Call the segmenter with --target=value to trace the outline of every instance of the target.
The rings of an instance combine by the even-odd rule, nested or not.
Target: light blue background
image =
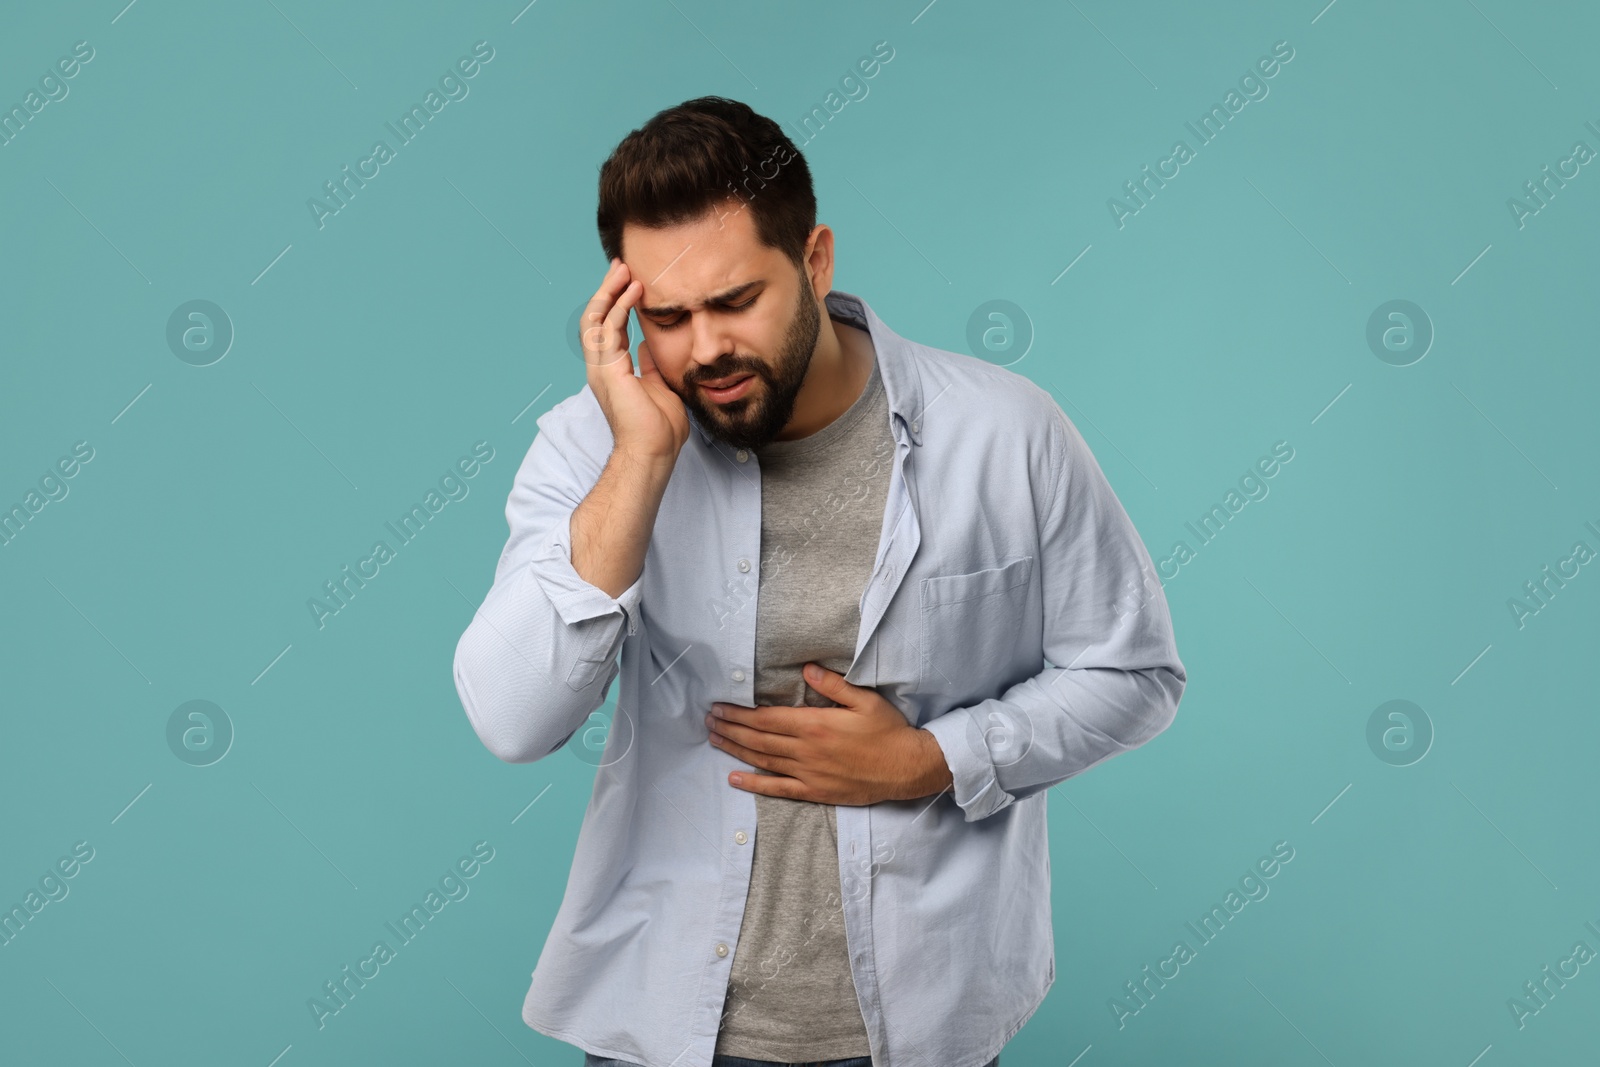
[[[1537,1065],[1587,1062],[1600,1035],[1600,964],[1590,963],[1520,1029],[1506,1002],[1600,927],[1593,688],[1600,568],[1590,563],[1520,629],[1506,602],[1581,541],[1600,551],[1594,356],[1600,166],[1589,164],[1520,229],[1506,203],[1581,140],[1600,151],[1595,7],[1486,0],[1395,4],[829,3],[764,7],[713,2],[365,4],[108,2],[10,5],[0,35],[0,105],[10,109],[81,39],[96,55],[0,154],[0,504],[9,509],[79,440],[95,455],[0,553],[3,844],[0,906],[16,905],[77,840],[95,856],[0,954],[0,1062],[85,1064],[578,1064],[580,1052],[527,1029],[518,1009],[561,893],[594,769],[578,744],[534,766],[497,763],[473,735],[450,681],[453,646],[487,588],[506,532],[503,501],[541,413],[585,382],[564,328],[605,267],[593,224],[597,167],[618,139],[660,109],[707,92],[737,97],[783,124],[802,146],[839,248],[836,287],[862,295],[902,335],[965,351],[969,317],[990,299],[1018,304],[1035,338],[1013,369],[1049,386],[1085,436],[1157,560],[1279,440],[1295,458],[1165,585],[1190,682],[1173,728],[1149,746],[1051,790],[1057,984],[1003,1056],[1006,1067],[1163,1063]],[[495,50],[470,87],[320,230],[305,205],[481,39]],[[469,887],[321,1030],[306,1005],[479,840],[495,850]],[[480,440],[495,458],[322,629],[305,605]],[[1123,1028],[1107,1005],[1281,840],[1296,857]],[[1121,229],[1106,202],[1157,160],[1279,40],[1295,57]],[[225,359],[196,368],[167,347],[168,316],[195,298],[216,302],[236,330]],[[1426,357],[1399,368],[1367,347],[1368,316],[1395,298],[1419,304],[1436,333]],[[1368,717],[1393,698],[1420,705],[1435,734],[1421,762],[1394,767],[1367,746]],[[191,767],[166,742],[173,710],[195,698],[217,703],[236,733],[220,762]],[[895,57],[807,143],[795,126],[880,39]]]

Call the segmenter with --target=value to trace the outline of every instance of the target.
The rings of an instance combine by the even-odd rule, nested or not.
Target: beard
[[[733,447],[755,450],[773,441],[789,421],[815,351],[820,332],[821,311],[815,295],[802,276],[796,308],[785,334],[777,360],[771,365],[754,357],[730,356],[702,368],[684,380],[682,387],[675,391],[711,436]],[[708,400],[699,387],[699,382],[723,379],[747,373],[756,376],[743,396],[724,405]]]

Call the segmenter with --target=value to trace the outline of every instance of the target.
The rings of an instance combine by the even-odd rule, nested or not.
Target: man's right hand
[[[643,340],[639,344],[640,375],[636,377],[628,343],[627,316],[642,293],[642,282],[632,278],[628,266],[616,258],[586,307],[580,323],[580,341],[586,364],[587,380],[610,426],[616,452],[643,459],[673,464],[689,433],[688,413],[680,397],[665,383]]]

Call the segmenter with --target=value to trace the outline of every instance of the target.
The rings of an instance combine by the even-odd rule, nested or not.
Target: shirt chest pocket
[[[1010,665],[1025,657],[1018,645],[1020,635],[1032,629],[1023,624],[1035,557],[1025,556],[997,567],[967,573],[923,578],[920,583],[921,666],[918,687],[949,707],[961,706],[999,695],[996,679],[1010,677]]]

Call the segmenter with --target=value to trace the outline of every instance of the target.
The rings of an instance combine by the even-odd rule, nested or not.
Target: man
[[[454,682],[476,734],[502,761],[535,762],[564,746],[622,681],[564,895],[522,1008],[528,1026],[585,1049],[588,1064],[702,1067],[827,1063],[841,1067],[991,1067],[1054,983],[1046,789],[1153,737],[1171,724],[1185,682],[1163,593],[1142,543],[1080,435],[1046,391],[1005,368],[900,338],[856,295],[832,290],[834,233],[817,222],[808,166],[777,125],[735,102],[708,96],[663,111],[620,143],[600,171],[598,225],[611,266],[583,314],[587,386],[543,415],[506,504],[510,535],[486,598],[455,649]],[[631,310],[642,329],[636,374],[626,328]]]

